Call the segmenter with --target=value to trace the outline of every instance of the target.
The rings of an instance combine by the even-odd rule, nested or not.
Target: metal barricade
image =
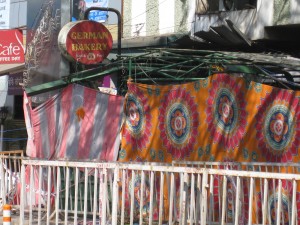
[[[22,160],[23,158],[23,150],[17,150],[13,151],[8,151],[0,152],[0,189],[1,207],[6,204],[15,205],[19,205],[20,203],[19,190],[18,192]]]
[[[154,164],[87,162],[27,160],[23,160],[21,182],[22,186],[21,193],[20,224],[24,224],[26,220],[30,224],[119,224],[226,224],[290,224],[294,225],[299,223],[300,199],[299,185],[300,175],[296,173],[258,172],[234,169],[180,166],[168,164]]]

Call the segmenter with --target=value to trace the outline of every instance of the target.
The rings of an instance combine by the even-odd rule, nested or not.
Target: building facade
[[[129,0],[124,0],[123,8],[124,22],[124,38],[133,38],[147,36],[171,34],[173,33],[182,34],[187,34],[195,38],[200,42],[218,44],[224,46],[231,46],[243,44],[248,45],[252,42],[277,41],[296,41],[300,36],[298,30],[300,23],[300,2],[296,0],[290,0],[286,1],[282,0],[210,0]]]

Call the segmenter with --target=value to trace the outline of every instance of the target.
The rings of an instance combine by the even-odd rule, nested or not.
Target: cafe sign
[[[23,36],[22,31],[15,29],[11,29],[13,30],[0,30],[0,64],[13,64],[24,63],[24,53],[23,40]]]
[[[72,61],[79,62],[83,64],[89,65],[101,63],[107,56],[111,50],[113,42],[112,37],[110,33],[106,27],[102,24],[94,21],[86,20],[71,22],[65,25],[61,30],[59,34],[58,39],[59,48],[64,56],[68,59]]]

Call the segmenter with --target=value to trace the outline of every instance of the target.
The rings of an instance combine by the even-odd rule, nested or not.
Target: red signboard
[[[74,61],[89,65],[99,63],[103,61],[107,56],[111,50],[113,41],[110,33],[106,27],[100,23],[93,21],[89,21],[86,20],[73,22],[68,23],[60,32],[58,39],[59,39],[59,46],[63,54],[68,58],[72,58]]]
[[[24,56],[23,37],[22,32],[19,30],[13,29],[15,30],[0,30],[0,64],[24,63]]]

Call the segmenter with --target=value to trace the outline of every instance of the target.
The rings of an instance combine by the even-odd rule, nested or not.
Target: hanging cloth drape
[[[58,94],[36,108],[32,109],[31,104],[31,98],[24,95],[24,108],[25,118],[28,134],[27,156],[32,157],[52,159],[96,159],[110,161],[116,161],[120,142],[120,130],[123,112],[123,105],[124,97],[104,94],[92,89],[76,84],[72,84],[65,88]]]
[[[300,113],[299,100],[300,92],[281,89],[263,84],[248,81],[244,78],[225,74],[216,74],[205,79],[178,85],[148,85],[129,82],[126,100],[126,120],[123,131],[122,146],[119,161],[134,161],[169,162],[174,160],[197,161],[223,161],[298,162],[300,158],[298,153],[300,141]]]

